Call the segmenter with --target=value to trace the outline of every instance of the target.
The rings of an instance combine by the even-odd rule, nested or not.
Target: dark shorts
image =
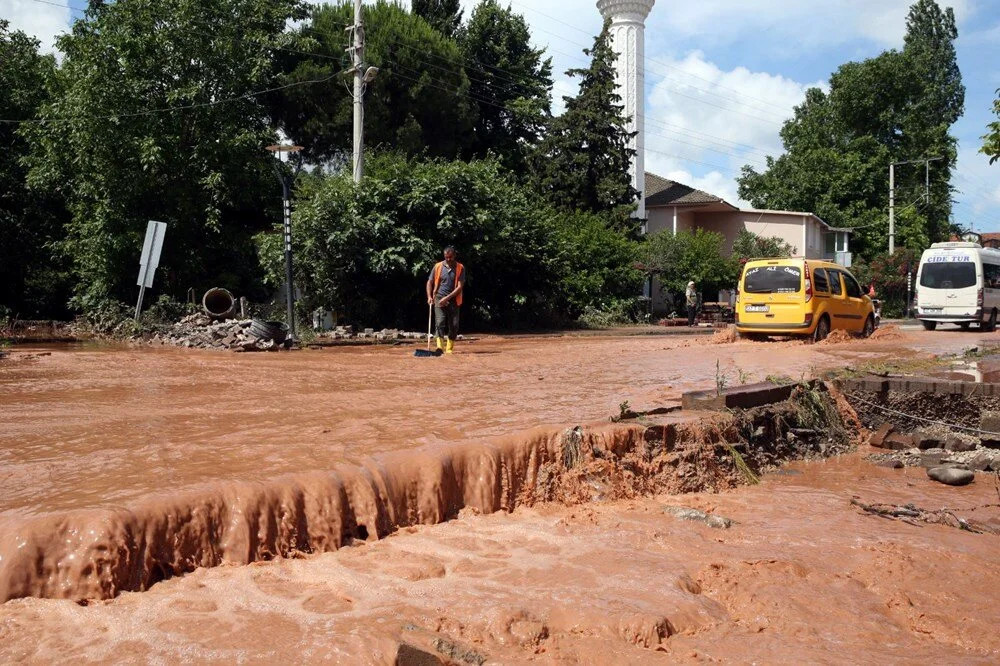
[[[434,310],[435,314],[436,332],[437,336],[443,338],[447,337],[452,340],[456,340],[459,330],[459,313],[460,307],[451,300],[445,307],[438,306],[439,299],[436,299]]]

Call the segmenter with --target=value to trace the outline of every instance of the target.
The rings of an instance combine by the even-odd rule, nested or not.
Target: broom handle
[[[427,350],[430,351],[431,343],[431,329],[433,310],[433,302],[429,306],[428,322],[427,343]]]

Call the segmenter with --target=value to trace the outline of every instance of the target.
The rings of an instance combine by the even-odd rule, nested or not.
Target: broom
[[[435,357],[440,355],[439,350],[431,351],[431,329],[433,310],[433,302],[429,306],[428,322],[427,343],[427,350],[415,350],[414,355],[416,357]]]

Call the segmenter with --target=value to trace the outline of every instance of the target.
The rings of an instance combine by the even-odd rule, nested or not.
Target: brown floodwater
[[[780,373],[796,378],[822,367],[849,365],[860,360],[924,351],[958,351],[976,341],[967,334],[939,332],[882,343],[862,342],[819,348],[792,342],[715,344],[687,338],[491,338],[462,346],[454,357],[418,359],[409,347],[308,350],[294,353],[240,354],[169,349],[52,347],[17,351],[0,365],[0,531],[10,518],[83,508],[120,508],[141,497],[184,490],[220,480],[266,481],[282,474],[329,469],[340,463],[356,464],[375,453],[481,440],[544,425],[557,426],[603,421],[619,412],[621,402],[640,409],[677,402],[682,391],[715,386],[718,371],[728,384],[759,380]]]
[[[956,514],[1000,527],[1000,509],[975,507],[999,502],[993,481],[984,474],[968,487],[952,488],[931,482],[921,469],[892,470],[865,464],[857,454],[820,463],[796,464],[757,485],[719,494],[672,495],[571,507],[549,504],[483,516],[466,513],[444,524],[406,528],[385,539],[303,558],[206,569],[156,584],[150,590],[84,606],[67,601],[27,598],[0,604],[0,662],[41,663],[53,661],[171,663],[268,663],[283,661],[359,664],[432,663],[396,661],[402,646],[494,663],[636,664],[685,663],[900,663],[993,664],[1000,660],[1000,591],[999,536],[968,533],[941,525],[916,526],[862,514],[849,500],[955,508]],[[735,520],[730,530],[716,530],[663,513],[666,505],[694,506]]]
[[[62,347],[18,350],[0,368],[0,599],[29,596],[99,599],[149,587],[164,578],[201,567],[255,561],[300,551],[323,551],[404,525],[441,522],[465,506],[488,512],[521,505],[520,490],[534,485],[543,466],[559,452],[562,427],[603,421],[626,405],[640,410],[675,402],[684,390],[763,379],[770,374],[802,376],[827,367],[969,346],[969,335],[894,335],[891,340],[850,342],[821,348],[794,342],[716,344],[688,338],[496,338],[461,346],[455,357],[415,359],[410,348],[373,348],[251,355],[177,350]],[[625,447],[635,446],[627,432],[611,436]]]

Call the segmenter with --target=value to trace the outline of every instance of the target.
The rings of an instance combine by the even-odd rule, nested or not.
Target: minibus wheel
[[[921,322],[925,330],[932,331],[936,329],[937,325],[937,321],[930,321],[924,320]]]

